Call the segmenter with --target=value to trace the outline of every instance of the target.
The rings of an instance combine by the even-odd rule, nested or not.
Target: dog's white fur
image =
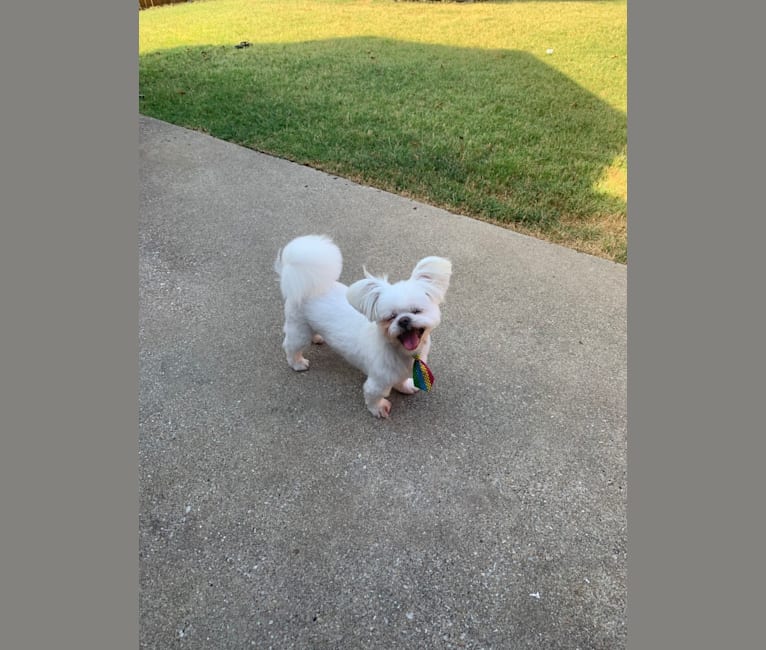
[[[418,262],[409,279],[389,285],[386,277],[374,277],[364,270],[365,277],[348,287],[338,282],[342,268],[342,253],[327,236],[309,235],[295,238],[279,252],[275,263],[285,304],[284,340],[283,345],[289,365],[296,371],[308,370],[309,362],[302,353],[312,340],[316,343],[325,342],[368,376],[363,387],[365,403],[370,412],[377,417],[389,417],[391,403],[386,399],[392,388],[402,393],[411,394],[417,391],[411,378],[414,354],[426,362],[431,345],[431,331],[441,322],[440,306],[448,288],[452,270],[451,261],[440,257],[427,257]]]

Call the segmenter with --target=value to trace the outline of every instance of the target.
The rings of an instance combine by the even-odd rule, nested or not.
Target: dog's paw
[[[381,398],[375,406],[369,407],[370,412],[375,416],[381,418],[388,418],[390,413],[391,407],[391,402],[385,398]]]
[[[309,360],[301,356],[289,363],[292,369],[299,372],[301,371],[305,371],[309,369]]]
[[[312,338],[312,342],[315,344],[319,345],[324,344],[324,340],[322,336],[318,334],[314,334]]]
[[[415,386],[412,378],[409,378],[404,381],[394,386],[397,391],[404,394],[415,394],[419,389]]]

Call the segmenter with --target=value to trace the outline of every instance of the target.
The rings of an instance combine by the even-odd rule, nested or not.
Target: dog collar
[[[413,356],[413,372],[412,377],[414,385],[419,389],[426,392],[431,391],[434,381],[434,377],[432,372],[423,360],[417,354]]]

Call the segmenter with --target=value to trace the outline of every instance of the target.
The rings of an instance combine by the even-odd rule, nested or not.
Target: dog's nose
[[[400,318],[398,322],[400,327],[404,329],[409,329],[412,321],[409,317],[405,316],[405,317]]]

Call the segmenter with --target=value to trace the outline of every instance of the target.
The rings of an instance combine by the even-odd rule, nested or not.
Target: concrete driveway
[[[562,248],[151,119],[140,117],[140,643],[143,648],[503,648],[625,648],[626,637],[626,267]],[[433,393],[394,397],[391,419],[381,422],[367,412],[361,394],[362,376],[324,346],[310,349],[311,371],[297,374],[286,365],[281,347],[282,305],[272,264],[277,250],[295,235],[310,233],[330,234],[344,252],[343,282],[359,279],[363,267],[401,280],[421,257],[433,254],[451,258],[455,272],[429,360],[436,379]]]

